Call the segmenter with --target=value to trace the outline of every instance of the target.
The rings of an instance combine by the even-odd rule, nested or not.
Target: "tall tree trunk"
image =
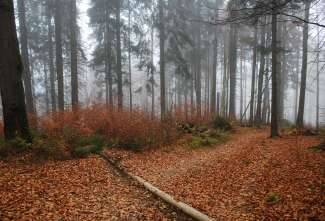
[[[227,107],[226,102],[227,98],[226,93],[227,95],[227,88],[228,80],[227,82],[228,76],[227,78],[228,60],[227,46],[228,40],[227,31],[225,31],[224,34],[224,45],[223,66],[223,70],[222,89],[221,108],[221,112],[223,116],[226,116],[227,111]]]
[[[316,130],[319,131],[320,123],[319,119],[320,109],[320,72],[319,68],[320,58],[320,30],[318,26],[317,31],[317,63],[316,72],[317,70],[316,82],[317,86],[316,87]]]
[[[298,113],[298,108],[299,92],[299,80],[300,70],[299,68],[300,64],[299,59],[300,61],[300,48],[297,49],[296,67],[296,74],[295,91],[295,100],[294,113],[295,119],[297,119]]]
[[[244,107],[244,103],[243,82],[244,78],[243,80],[243,49],[244,48],[240,47],[240,103],[239,101],[240,105],[240,122],[242,125],[243,115]]]
[[[155,90],[154,85],[155,87],[154,72],[154,23],[152,23],[151,32],[151,70],[150,68],[151,74],[151,86],[152,98],[151,102],[152,106],[151,110],[152,118],[153,120],[155,115],[154,109],[155,111]],[[153,12],[152,15],[153,16],[154,16]]]
[[[71,1],[70,10],[70,38],[70,45],[71,49],[70,53],[71,61],[71,100],[72,108],[74,108],[78,107],[79,103],[78,92],[78,64],[77,37],[77,13],[76,0],[69,0]]]
[[[34,104],[31,75],[29,59],[28,44],[28,37],[26,25],[26,15],[25,0],[19,0],[17,2],[19,18],[20,41],[21,45],[21,49],[23,68],[23,76],[25,89],[26,103],[27,112],[30,113],[36,113],[36,110]]]
[[[128,12],[129,10],[128,17],[128,50],[129,74],[129,106],[131,112],[132,110],[133,103],[132,98],[132,70],[131,53],[131,9],[130,0],[128,0]]]
[[[0,53],[0,88],[3,111],[4,129],[5,138],[8,140],[20,136],[28,141],[31,141],[31,137],[29,131],[29,127],[25,102],[25,97],[22,79],[23,66],[19,50],[14,13],[14,7],[13,0],[0,0],[0,51],[3,53]]]
[[[217,74],[217,70],[218,52],[218,30],[215,26],[214,30],[214,34],[213,51],[213,65],[212,76],[211,95],[211,114],[215,114],[216,110],[216,94]],[[218,19],[218,11],[216,8],[216,19]],[[217,2],[218,4],[218,1]]]
[[[121,2],[120,0],[116,0],[116,43],[117,63],[117,83],[118,103],[118,109],[121,111],[123,107],[123,86],[122,74],[121,47],[121,25],[120,20],[121,6]]]
[[[159,20],[160,48],[160,98],[161,114],[162,120],[165,116],[166,108],[166,95],[165,76],[165,30],[164,11],[164,5],[163,0],[159,0]]]
[[[266,18],[265,16],[263,23],[262,21],[261,40],[260,60],[260,66],[258,78],[258,85],[257,104],[255,121],[256,125],[260,125],[262,122],[262,105],[263,85],[263,80],[265,72],[265,38],[266,33],[265,28],[266,22]]]
[[[269,59],[268,59],[266,64],[265,75],[265,91],[263,99],[263,103],[262,116],[262,121],[263,123],[267,123],[267,114],[269,107]]]
[[[277,43],[277,13],[276,9],[273,9],[272,14],[272,97],[271,118],[271,137],[273,138],[279,136],[278,127],[278,116],[277,87],[277,50],[278,52]],[[276,5],[276,1],[274,0],[273,1],[273,5]]]
[[[52,112],[55,112],[57,109],[56,95],[55,80],[54,58],[53,39],[53,28],[51,20],[52,20],[52,15],[51,6],[52,8],[51,1],[49,0],[47,2],[47,18],[48,38],[48,44],[47,42],[48,50],[48,63],[50,75],[50,86],[51,102]]]
[[[234,118],[236,118],[236,93],[237,75],[236,70],[237,72],[237,48],[238,34],[237,25],[235,24],[231,24],[230,31],[230,41],[229,48],[230,46],[229,53],[229,73],[230,81],[229,102],[229,117]]]
[[[299,104],[297,122],[297,126],[302,129],[304,122],[304,116],[305,98],[306,88],[307,72],[307,68],[308,48],[308,23],[306,22],[304,23],[303,32],[303,55],[302,60],[301,79],[301,84],[300,91]],[[311,4],[309,0],[305,2],[305,17],[304,19],[309,22],[310,4]]]
[[[55,3],[55,34],[56,54],[56,68],[58,84],[58,106],[60,111],[64,111],[64,84],[63,67],[62,46],[62,23],[61,18],[62,20],[61,8],[61,4],[62,6],[61,0],[56,0]]]
[[[105,39],[105,87],[106,101],[106,105],[112,107],[113,107],[113,99],[112,72],[111,74],[112,68],[111,56],[112,50],[112,43],[110,29],[110,14],[108,2],[106,0],[105,9],[105,37],[104,35]]]
[[[258,45],[257,38],[257,28],[255,25],[254,30],[254,42],[253,51],[252,76],[251,90],[250,103],[250,112],[249,125],[252,126],[254,125],[254,115],[255,97],[255,81],[256,75],[257,51],[257,43]]]

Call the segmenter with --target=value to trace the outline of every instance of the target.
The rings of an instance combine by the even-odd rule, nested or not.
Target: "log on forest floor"
[[[105,154],[101,154],[101,157],[104,159],[120,172],[120,175],[122,175],[134,180],[143,186],[149,191],[161,199],[173,206],[179,209],[183,212],[188,215],[192,218],[199,221],[211,221],[215,219],[213,219],[194,208],[180,201],[175,200],[174,197],[162,191],[145,180],[128,172],[115,160],[111,158],[107,155]]]

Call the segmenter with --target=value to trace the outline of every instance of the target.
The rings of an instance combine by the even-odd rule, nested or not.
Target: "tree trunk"
[[[0,53],[0,86],[2,105],[3,109],[4,131],[5,137],[7,140],[15,138],[16,136],[20,136],[28,141],[31,141],[31,137],[29,131],[29,127],[25,102],[24,90],[22,80],[22,74],[23,66],[19,50],[19,45],[17,37],[14,13],[14,7],[13,0],[0,0],[0,51],[3,53]]]
[[[110,18],[109,20],[110,15],[109,6],[106,1],[105,8],[105,35],[104,33],[105,41],[105,87],[106,101],[106,105],[112,107],[113,107],[113,99],[112,74],[111,72],[112,68],[111,55],[112,47],[112,43],[110,29]]]
[[[165,117],[166,107],[166,101],[165,96],[166,98],[165,78],[165,30],[164,13],[164,9],[163,0],[159,0],[159,22],[160,42],[160,93],[161,113],[161,117],[162,119]]]
[[[255,94],[255,84],[256,72],[257,48],[257,28],[255,25],[254,30],[254,42],[253,51],[252,76],[251,90],[250,103],[250,112],[249,125],[252,126],[254,125],[254,118]]]
[[[118,100],[118,109],[121,111],[123,107],[123,86],[122,74],[121,47],[121,25],[120,20],[121,6],[121,2],[120,0],[116,0],[116,39],[117,67],[117,90],[118,96],[117,94]]]
[[[56,0],[55,3],[55,34],[56,54],[56,68],[58,84],[58,106],[60,111],[64,111],[64,84],[63,67],[62,46],[62,30],[61,25],[62,27],[62,20],[61,22],[62,17],[61,10],[61,4],[62,6],[61,0]]]
[[[265,72],[265,40],[266,34],[265,30],[266,20],[266,16],[262,24],[261,39],[260,64],[260,66],[258,80],[258,85],[257,104],[255,121],[256,125],[260,125],[262,122],[262,96],[263,84],[263,80]]]
[[[71,100],[72,108],[74,108],[78,107],[79,103],[78,94],[78,64],[77,37],[77,15],[76,0],[71,0],[70,11],[70,17],[71,15],[70,22],[70,38],[71,36],[70,42],[71,52],[70,50],[71,60]]]
[[[50,75],[50,86],[51,102],[52,112],[55,112],[57,109],[56,97],[55,78],[54,59],[53,40],[53,27],[51,22],[52,18],[52,14],[51,9],[50,0],[48,0],[47,3],[47,18],[48,38],[48,44],[47,42],[48,48],[48,63]]]
[[[132,111],[133,102],[132,99],[132,73],[131,50],[131,11],[130,0],[128,0],[128,12],[129,10],[128,17],[128,50],[129,74],[129,106],[131,113]]]
[[[26,17],[25,0],[19,0],[17,2],[19,18],[20,41],[21,45],[21,49],[23,68],[23,76],[25,89],[26,103],[26,108],[28,113],[36,113],[36,110],[34,104],[32,85],[31,79],[31,75],[29,59],[28,44],[28,37],[26,25]]]
[[[302,61],[301,78],[300,95],[299,100],[299,104],[297,122],[297,126],[302,129],[304,122],[304,116],[305,98],[306,88],[307,72],[307,68],[308,48],[308,23],[304,23],[303,32],[303,54]],[[305,6],[305,18],[303,18],[307,21],[309,21],[310,6],[310,1],[306,1]]]
[[[213,65],[212,76],[211,95],[211,114],[213,114],[214,115],[216,111],[216,94],[217,74],[217,70],[218,52],[218,30],[215,26],[214,30],[214,34],[213,51]],[[216,17],[218,20],[218,11],[216,8]]]
[[[278,127],[278,119],[277,90],[277,50],[278,52],[277,43],[277,16],[275,8],[273,11],[272,18],[272,97],[271,118],[271,137],[273,138],[279,136]],[[273,4],[276,5],[276,4],[275,0],[273,0]]]
[[[237,46],[238,34],[237,25],[235,24],[231,24],[230,31],[230,41],[229,48],[230,46],[229,53],[229,73],[230,81],[229,102],[229,117],[234,118],[236,118],[236,91],[237,75],[236,70],[237,72]]]
[[[319,68],[320,58],[320,30],[318,26],[317,31],[317,63],[316,72],[317,70],[316,82],[317,86],[316,87],[316,130],[319,131],[320,123],[319,119],[320,111],[320,72]]]

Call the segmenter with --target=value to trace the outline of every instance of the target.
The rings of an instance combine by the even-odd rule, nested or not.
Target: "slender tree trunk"
[[[106,105],[112,107],[113,107],[113,88],[112,83],[113,85],[112,72],[112,63],[111,59],[112,47],[112,43],[110,29],[110,14],[108,2],[106,2],[105,7],[105,85],[106,101]]]
[[[25,97],[22,79],[23,64],[22,64],[17,36],[14,12],[14,7],[13,0],[0,0],[0,51],[3,53],[0,53],[0,88],[3,111],[4,130],[5,138],[8,140],[15,138],[16,136],[20,136],[28,141],[32,141],[30,135],[25,102]]]
[[[165,76],[165,32],[164,5],[163,0],[159,0],[159,20],[160,48],[160,97],[161,115],[162,120],[165,116],[166,110],[166,95]]]
[[[71,12],[70,17],[71,15],[70,22],[70,35],[71,37],[70,42],[71,52],[70,50],[71,56],[71,100],[72,108],[78,107],[79,103],[78,92],[78,64],[77,37],[77,13],[76,0],[71,0],[71,4],[70,8]]]
[[[277,13],[275,9],[273,9],[272,18],[272,97],[271,118],[271,137],[273,138],[279,136],[278,127],[278,112],[277,91],[277,50],[278,52],[277,43]],[[273,5],[276,5],[276,1],[274,0],[273,1]]]
[[[297,127],[302,128],[304,124],[304,117],[305,97],[306,90],[307,70],[308,48],[308,23],[304,23],[303,32],[303,55],[302,60],[301,79],[301,84],[300,91],[299,104],[297,122]],[[305,6],[305,20],[309,22],[310,5],[310,1],[306,1]]]
[[[45,105],[46,113],[49,113],[50,109],[49,91],[48,86],[48,72],[46,67],[46,63],[45,59],[43,64],[44,76],[44,82],[45,98]]]
[[[154,24],[152,24],[151,31],[151,70],[150,68],[151,74],[151,83],[152,101],[151,99],[152,107],[151,109],[152,119],[154,119],[155,113],[155,90],[154,85],[155,87],[154,72]]]
[[[23,76],[25,89],[26,103],[27,112],[30,113],[36,113],[36,110],[34,104],[31,75],[29,59],[28,44],[28,37],[26,25],[26,17],[25,0],[19,0],[17,2],[19,18],[20,41],[21,45],[21,49],[23,68]]]
[[[262,24],[261,39],[260,64],[260,66],[258,78],[258,85],[257,104],[255,121],[256,125],[260,125],[262,122],[262,100],[263,80],[265,72],[265,40],[266,34],[265,30],[266,20],[266,16]]]
[[[122,63],[121,58],[122,60],[121,53],[121,25],[120,20],[121,6],[121,2],[120,0],[116,0],[116,42],[117,70],[117,81],[118,101],[118,109],[121,111],[123,107],[123,93],[122,67]]]
[[[61,5],[62,5],[61,0],[56,0],[55,3],[55,34],[56,54],[56,68],[58,84],[58,106],[60,111],[64,111],[64,84],[63,67],[62,46],[62,32],[61,28],[62,24],[61,18],[62,20]]]
[[[320,124],[319,120],[320,108],[320,72],[319,68],[320,58],[320,30],[318,26],[317,31],[317,65],[316,72],[317,70],[316,82],[317,86],[316,87],[316,130],[319,131]]]
[[[227,73],[228,66],[227,51],[227,33],[225,30],[224,35],[224,52],[223,59],[224,57],[223,66],[223,77],[222,84],[223,82],[222,91],[221,112],[223,116],[226,116],[227,110],[226,99],[227,101],[227,83],[228,85],[227,78],[228,80]]]
[[[256,72],[257,48],[257,28],[255,25],[254,32],[254,42],[253,51],[252,76],[251,90],[250,105],[250,114],[249,125],[252,126],[254,125],[254,115],[255,97],[255,84]]]
[[[300,70],[299,68],[300,64],[299,59],[300,61],[300,49],[299,47],[297,52],[296,67],[296,74],[295,91],[295,105],[294,109],[295,108],[294,112],[295,116],[295,119],[297,119],[298,113],[298,108],[299,92],[299,80]]]
[[[238,32],[236,24],[231,24],[230,35],[231,43],[230,41],[229,48],[230,46],[229,53],[229,69],[230,83],[229,104],[229,117],[234,118],[236,118],[236,94],[237,76],[237,72],[236,74],[237,68],[237,48]]]
[[[129,103],[131,113],[132,111],[133,102],[132,99],[132,70],[131,53],[131,9],[130,0],[128,0],[128,12],[129,10],[128,17],[128,52],[129,70]]]
[[[262,117],[262,121],[263,123],[267,123],[267,113],[269,106],[269,59],[267,59],[265,73],[265,91],[263,99]]]
[[[52,15],[50,1],[48,0],[47,3],[47,17],[48,37],[48,44],[47,42],[48,48],[48,63],[50,75],[50,86],[51,102],[52,112],[55,112],[57,109],[56,95],[55,80],[54,58],[53,39],[53,28],[51,20],[52,20]]]
[[[244,106],[243,103],[243,50],[241,46],[240,51],[240,117],[241,123],[242,125],[243,113]]]
[[[218,30],[215,26],[214,30],[214,34],[213,51],[213,64],[212,77],[211,96],[211,114],[215,114],[216,110],[216,94],[217,74],[217,70],[218,52]],[[218,20],[218,10],[216,10],[216,17]]]

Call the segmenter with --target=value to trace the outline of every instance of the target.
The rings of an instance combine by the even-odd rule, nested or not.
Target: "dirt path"
[[[51,221],[66,220],[80,221],[91,220],[181,220],[190,220],[185,215],[159,200],[142,188],[120,176],[103,160],[98,157],[93,157],[88,159],[59,162],[49,162],[42,165],[21,163],[17,162],[13,163],[5,163],[0,161],[0,220],[6,221],[7,220],[47,220]]]
[[[140,154],[134,154],[113,151],[109,153],[122,157],[122,164],[135,174],[141,176],[168,193],[219,220],[277,220],[281,219],[288,220],[325,220],[325,197],[324,193],[325,185],[325,158],[324,153],[315,153],[309,150],[308,147],[318,144],[319,140],[315,137],[288,137],[272,140],[268,138],[268,130],[240,129],[234,136],[231,142],[212,148],[203,148],[192,150],[182,147],[166,148],[148,151]],[[273,199],[271,203],[266,202]]]

